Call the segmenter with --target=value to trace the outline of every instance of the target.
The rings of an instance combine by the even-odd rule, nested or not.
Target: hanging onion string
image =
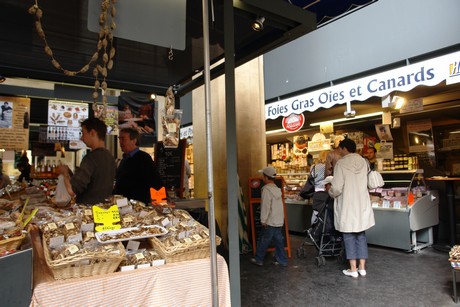
[[[106,79],[108,75],[108,70],[113,69],[113,59],[115,55],[115,49],[113,45],[113,32],[116,27],[115,21],[116,10],[115,6],[116,0],[102,0],[101,7],[101,12],[99,16],[99,22],[100,28],[96,50],[93,54],[89,62],[80,69],[75,71],[65,69],[54,56],[53,52],[47,41],[45,32],[42,25],[43,10],[38,6],[38,0],[35,0],[35,4],[27,10],[28,12],[36,17],[35,28],[39,37],[43,40],[45,54],[51,58],[51,63],[56,69],[61,71],[68,76],[74,76],[85,73],[94,65],[92,72],[95,79],[93,96],[93,109],[100,119],[105,119],[107,110],[107,84]],[[98,110],[97,101],[100,88],[102,91],[102,110]],[[102,82],[98,81],[101,75]]]

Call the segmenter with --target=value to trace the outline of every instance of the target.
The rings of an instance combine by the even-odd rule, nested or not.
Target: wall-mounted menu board
[[[263,179],[264,178],[259,177],[255,178],[249,178],[249,216],[251,235],[253,247],[253,254],[255,255],[256,251],[258,238],[262,229],[262,226],[260,220],[261,200],[262,188],[264,184]],[[281,177],[275,177],[275,184],[281,189],[282,193],[283,204],[284,210],[284,221],[283,229],[285,242],[284,246],[289,258],[291,256],[290,241],[289,237],[288,224],[286,210],[286,206],[284,200],[284,179]],[[266,250],[273,251],[274,249],[273,245],[269,245],[271,246]]]
[[[162,142],[158,142],[156,145],[154,154],[159,174],[162,178],[164,184],[167,191],[171,190],[172,186],[176,191],[176,196],[183,198],[183,191],[184,187],[183,184],[185,148],[186,148],[186,140],[184,139],[179,142],[179,146],[176,148],[165,148]]]

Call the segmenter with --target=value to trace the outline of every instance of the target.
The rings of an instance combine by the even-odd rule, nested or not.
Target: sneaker
[[[367,273],[366,270],[363,269],[363,270],[358,269],[358,272],[360,276],[366,276]]]
[[[342,271],[344,275],[349,276],[355,278],[359,277],[358,276],[358,272],[356,271],[353,272],[349,270],[344,270]]]
[[[287,264],[282,264],[275,260],[274,259],[273,264],[277,266],[287,267]]]
[[[250,264],[251,263],[258,266],[263,266],[263,263],[258,262],[255,258],[251,258],[250,260]]]

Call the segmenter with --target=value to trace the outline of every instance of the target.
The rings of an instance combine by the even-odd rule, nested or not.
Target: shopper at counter
[[[273,239],[275,250],[275,255],[274,264],[283,266],[287,266],[288,262],[287,256],[284,247],[283,224],[284,226],[284,209],[281,189],[277,187],[274,181],[276,175],[276,171],[272,166],[268,166],[263,169],[258,171],[263,174],[264,187],[262,187],[261,204],[260,220],[262,227],[257,245],[255,258],[251,258],[250,262],[255,265],[262,266],[264,262],[266,251]]]
[[[339,148],[339,142],[343,140],[345,136],[339,135],[335,137],[334,142],[334,146],[333,150],[328,153],[325,164],[326,164],[325,175],[326,177],[329,176],[333,175],[334,167],[336,163],[341,157]]]
[[[353,140],[346,138],[339,143],[339,150],[342,158],[337,161],[334,170],[334,176],[328,193],[335,198],[334,205],[334,225],[337,231],[342,232],[346,255],[350,265],[350,269],[343,270],[343,274],[356,278],[360,275],[365,277],[366,273],[365,264],[368,257],[368,249],[365,231],[375,225],[374,216],[367,187],[367,181],[368,165],[367,161],[356,152],[356,145]],[[359,264],[357,268],[357,260],[359,260]]]
[[[67,165],[63,165],[59,166],[59,170],[60,174],[64,175],[64,181],[69,195],[76,198],[77,203],[92,205],[103,201],[107,198],[112,195],[116,169],[115,161],[113,155],[105,147],[105,141],[107,128],[104,122],[96,118],[88,118],[81,123],[82,131],[81,139],[91,150],[82,160],[79,167],[71,177],[70,171]]]
[[[119,194],[131,199],[142,201],[146,204],[151,204],[150,187],[159,189],[164,185],[159,174],[155,163],[149,154],[140,150],[139,145],[140,134],[135,128],[124,128],[120,130],[119,141],[121,149],[124,153],[116,172],[115,194]]]

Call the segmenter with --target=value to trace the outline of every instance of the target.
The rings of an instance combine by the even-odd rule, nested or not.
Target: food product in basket
[[[164,235],[168,232],[165,228],[157,225],[149,225],[149,226],[126,228],[122,228],[122,229],[103,232],[97,232],[96,235],[97,240],[102,243],[107,242],[117,242],[121,241],[138,239]]]
[[[133,227],[137,225],[137,217],[131,214],[125,214],[121,220],[121,222],[122,228],[126,228]]]

